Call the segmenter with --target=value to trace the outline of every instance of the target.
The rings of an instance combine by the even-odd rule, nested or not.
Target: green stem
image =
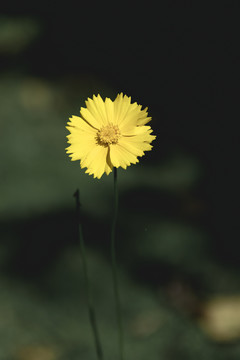
[[[117,273],[116,252],[115,239],[116,227],[118,211],[118,199],[117,176],[117,168],[114,167],[114,209],[112,225],[111,234],[111,250],[112,264],[113,284],[115,301],[116,313],[117,322],[118,328],[119,346],[120,360],[123,360],[123,332],[121,314],[120,298],[119,294],[119,290]]]
[[[87,300],[88,309],[90,322],[92,328],[95,345],[98,360],[103,360],[103,354],[100,341],[99,333],[98,331],[96,319],[95,312],[91,297],[90,291],[89,280],[87,263],[86,256],[84,241],[82,227],[80,212],[80,211],[79,189],[73,194],[76,198],[77,215],[78,219],[78,233],[81,252],[83,265],[83,271]]]

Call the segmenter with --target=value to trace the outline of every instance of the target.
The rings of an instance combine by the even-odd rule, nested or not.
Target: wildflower
[[[152,149],[151,143],[157,136],[151,135],[152,131],[151,127],[146,125],[151,119],[148,115],[147,108],[141,110],[142,107],[136,103],[131,104],[131,98],[121,93],[113,101],[107,97],[104,102],[100,95],[96,96],[94,94],[93,99],[88,98],[86,102],[86,108],[80,108],[80,116],[72,116],[69,120],[67,128],[70,133],[67,137],[70,145],[66,150],[72,161],[79,160],[81,168],[87,168],[86,173],[94,176],[100,179],[104,172],[108,175],[112,171],[113,167],[121,167],[125,169],[129,166],[138,162],[138,157],[144,156],[144,151],[148,151]]]

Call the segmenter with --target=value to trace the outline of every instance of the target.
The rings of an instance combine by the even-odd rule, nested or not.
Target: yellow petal
[[[134,136],[123,136],[126,137],[129,141],[130,142],[140,142],[145,143],[143,142],[151,143],[156,137],[155,135],[151,135],[152,131],[153,130],[149,130],[142,133],[140,133]]]
[[[152,145],[149,144],[155,139],[155,136],[151,135],[152,129],[148,126],[141,126],[135,128],[135,134],[137,135],[129,136],[122,136],[119,140],[119,144],[131,153],[136,156],[142,156],[144,155],[144,151],[148,151],[152,149]]]
[[[73,160],[79,160],[83,157],[89,152],[90,152],[92,148],[96,146],[96,141],[94,137],[90,134],[88,134],[76,129],[72,129],[70,135],[68,135],[68,143],[70,143],[70,146],[66,148],[66,151],[72,159]]]
[[[130,152],[121,145],[118,142],[118,144],[110,146],[110,158],[112,163],[114,167],[121,167],[125,169],[128,166],[132,163],[134,164],[138,162],[138,160],[136,156],[132,153]]]
[[[83,108],[83,106],[80,110],[80,113],[81,115],[84,119],[87,122],[93,127],[96,129],[100,129],[102,127],[103,123],[99,115],[96,117],[93,116],[87,108]]]
[[[142,106],[137,104],[136,102],[132,104],[131,103],[131,97],[127,97],[125,94],[124,98],[122,94],[118,95],[114,102],[115,108],[115,115],[117,123],[120,129],[123,133],[129,131],[130,131],[136,126],[145,124],[151,120],[152,119],[146,115],[148,115],[146,107],[144,110],[141,110]]]
[[[93,126],[97,129],[99,129],[104,126],[108,124],[108,120],[106,112],[106,107],[104,102],[100,95],[99,94],[96,98],[95,94],[92,101],[89,97],[87,102],[86,100],[86,107],[88,108],[81,108],[80,112],[83,118],[87,121]]]
[[[133,148],[136,149],[135,152],[140,152],[149,151],[152,149],[152,145],[148,142],[143,141],[135,139],[136,138],[129,138],[125,141],[126,138],[122,137],[124,138],[121,139],[123,146],[127,147],[128,145],[130,150],[131,147],[133,151]],[[139,154],[138,156],[143,156],[144,154],[143,152],[141,155]]]
[[[150,117],[148,117],[148,111],[147,113],[148,108],[146,107],[144,110],[143,109],[139,115],[137,123],[139,125],[144,125],[148,123],[150,121],[151,121],[152,118]]]
[[[114,104],[111,99],[107,98],[106,97],[105,102],[106,115],[107,117],[108,123],[116,124],[116,121],[114,111]]]
[[[97,130],[93,128],[90,124],[80,117],[78,116],[71,116],[73,117],[69,118],[69,122],[66,124],[70,125],[65,127],[70,131],[71,131],[71,127],[79,129],[88,133],[92,133],[93,134]]]
[[[105,171],[108,175],[112,170],[112,165],[109,161],[108,156],[108,151],[109,151],[108,147],[104,147],[99,145],[97,145],[92,148],[90,152],[85,155],[82,159],[80,164],[82,169],[83,168],[87,167],[87,169],[86,173],[92,174],[95,176],[93,177],[101,178],[101,177]]]
[[[128,138],[124,137],[122,137],[119,141],[119,145],[135,156],[143,156],[144,154],[143,150],[141,145],[137,143],[134,143],[130,142]]]
[[[118,123],[119,116],[121,109],[121,105],[123,97],[123,93],[119,93],[113,103],[114,105],[114,106],[115,122]]]
[[[122,93],[116,97],[116,98],[114,102],[114,106],[116,121],[116,123],[120,126],[126,115],[129,109],[131,100],[131,97],[126,96],[125,94],[124,98]]]
[[[93,100],[89,98],[88,99],[85,103],[86,103],[87,110],[90,112],[93,118],[97,119],[98,123],[102,125],[100,127],[106,124],[106,120],[104,116],[102,114],[100,110],[99,112],[98,99],[94,94],[93,99]],[[100,95],[97,96],[100,97]]]
[[[151,127],[149,126],[136,126],[129,128],[125,131],[124,132],[122,128],[121,130],[121,134],[124,136],[133,136],[145,134],[146,132],[151,131]]]

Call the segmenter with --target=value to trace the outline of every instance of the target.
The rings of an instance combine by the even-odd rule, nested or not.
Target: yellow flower
[[[107,97],[104,102],[100,95],[96,97],[94,94],[93,99],[88,98],[86,102],[86,108],[81,107],[80,112],[81,117],[77,116],[72,116],[66,128],[71,132],[67,137],[70,145],[66,150],[72,161],[79,160],[81,168],[87,168],[86,173],[100,179],[104,172],[108,175],[112,171],[113,167],[121,167],[125,169],[130,165],[138,162],[138,157],[143,156],[145,151],[151,150],[152,146],[150,143],[154,140],[156,136],[151,135],[152,131],[151,126],[145,126],[152,118],[148,117],[147,108],[141,111],[141,106],[136,103],[131,104],[131,98],[121,93],[113,101]]]

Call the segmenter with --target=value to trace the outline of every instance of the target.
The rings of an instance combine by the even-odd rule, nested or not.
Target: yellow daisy
[[[67,137],[70,145],[66,150],[72,161],[79,160],[81,168],[87,168],[86,173],[100,179],[104,172],[108,175],[112,171],[113,167],[121,167],[125,169],[130,165],[138,162],[138,157],[144,156],[144,151],[148,151],[152,149],[151,143],[157,136],[151,135],[152,131],[151,126],[145,126],[151,119],[148,115],[147,108],[141,110],[142,107],[136,103],[131,104],[131,98],[120,93],[113,102],[109,97],[104,102],[100,95],[96,96],[94,94],[93,99],[88,98],[86,102],[86,108],[80,108],[80,116],[72,116],[69,120],[67,128],[70,133]]]

